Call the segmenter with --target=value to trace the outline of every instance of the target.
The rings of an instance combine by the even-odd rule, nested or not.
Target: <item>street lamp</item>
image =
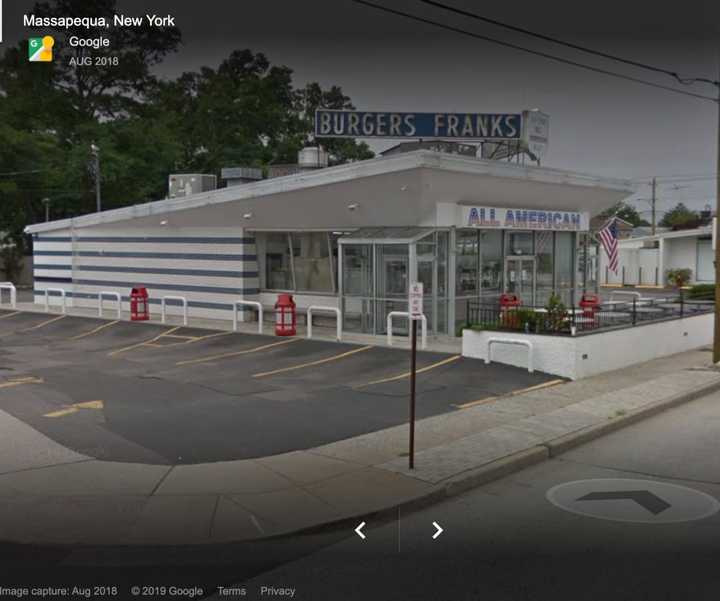
[[[94,162],[93,167],[95,179],[96,191],[96,211],[101,213],[102,209],[100,185],[100,171],[99,154],[100,148],[92,141],[90,148],[91,152]]]
[[[45,222],[49,222],[50,220],[50,214],[49,209],[51,201],[50,198],[46,197],[41,201],[45,208]]]

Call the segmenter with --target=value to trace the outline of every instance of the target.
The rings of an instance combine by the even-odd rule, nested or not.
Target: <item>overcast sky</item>
[[[340,85],[360,110],[510,112],[537,107],[551,116],[550,149],[543,163],[547,166],[626,178],[691,174],[710,176],[715,172],[718,116],[716,103],[698,100],[569,66],[376,11],[347,0],[266,0],[259,2],[148,0],[118,0],[118,11],[133,15],[151,12],[175,14],[184,39],[183,48],[160,67],[160,74],[170,76],[205,65],[215,66],[236,47],[265,52],[271,61],[293,67],[298,86],[308,81]],[[675,70],[685,75],[718,78],[720,11],[717,2],[692,0],[680,3],[607,0],[600,2],[537,2],[483,3],[466,0],[444,0],[449,4],[597,49]],[[674,85],[671,79],[536,40],[435,9],[414,0],[376,0],[382,4],[510,42],[667,85]],[[682,200],[697,208],[714,199],[714,181],[706,179],[659,186],[660,210]],[[31,12],[32,1],[5,2],[4,31],[6,44],[28,35],[22,28],[22,12]],[[690,87],[698,93],[717,95],[712,86]],[[376,151],[392,143],[373,143]],[[648,197],[649,187],[640,194]]]

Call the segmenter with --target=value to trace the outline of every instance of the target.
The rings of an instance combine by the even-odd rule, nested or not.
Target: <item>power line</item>
[[[652,87],[712,102],[719,102],[716,98],[682,90],[668,86],[651,82],[638,78],[581,63],[543,52],[530,49],[522,46],[507,42],[441,23],[415,15],[369,2],[365,0],[350,0],[353,2],[381,11],[450,31],[516,50],[587,70]]]
[[[680,76],[677,72],[604,52],[592,49],[507,23],[454,7],[432,0],[418,0],[419,2],[457,14],[527,35],[576,50],[651,71],[664,74],[674,78],[680,83],[687,85],[694,83],[706,83],[720,87],[720,82],[705,78],[697,77],[689,78]]]
[[[41,173],[49,170],[45,169],[40,169],[38,170],[32,170],[22,171],[10,172],[0,173],[0,177],[12,176],[30,174]]]

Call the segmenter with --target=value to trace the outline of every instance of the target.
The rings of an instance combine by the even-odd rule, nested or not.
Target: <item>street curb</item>
[[[700,386],[660,401],[649,404],[634,410],[621,417],[613,418],[605,423],[598,424],[560,437],[544,444],[549,453],[549,458],[555,457],[585,443],[617,430],[658,414],[664,411],[720,390],[720,381]]]
[[[563,436],[546,443],[517,452],[447,479],[428,492],[415,498],[393,506],[367,513],[360,513],[295,531],[274,535],[271,539],[322,531],[331,528],[352,527],[360,519],[376,525],[396,519],[400,512],[415,512],[473,489],[517,472],[555,457],[576,447],[690,401],[720,390],[720,380],[712,383],[700,386],[657,402],[651,403],[601,424],[591,426]]]

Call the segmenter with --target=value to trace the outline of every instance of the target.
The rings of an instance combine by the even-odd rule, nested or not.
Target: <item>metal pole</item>
[[[719,87],[717,100],[718,106],[718,116],[716,170],[716,210],[715,231],[716,237],[715,260],[715,310],[714,329],[713,352],[713,362],[716,363],[720,362],[720,313],[718,309],[720,308],[720,276],[720,239],[717,237],[720,232],[720,89]],[[719,72],[720,70],[720,61],[719,63]]]
[[[102,211],[100,173],[99,152],[99,148],[93,141],[90,148],[94,163],[93,169],[94,169],[96,195],[96,212],[101,212]]]
[[[652,224],[652,235],[654,236],[656,233],[656,188],[657,186],[656,177],[652,177],[652,200],[651,198],[652,206],[652,216],[651,220]]]
[[[412,325],[411,364],[411,383],[410,406],[409,441],[409,469],[414,469],[415,423],[416,393],[416,366],[417,344],[417,320],[411,316]]]

